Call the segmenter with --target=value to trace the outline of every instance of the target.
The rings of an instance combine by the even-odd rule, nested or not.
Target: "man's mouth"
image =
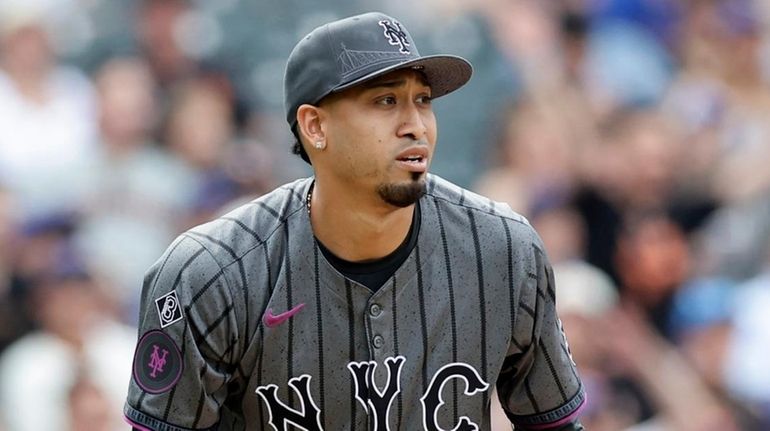
[[[401,152],[396,159],[399,165],[404,169],[411,172],[424,172],[427,170],[428,150],[425,146],[415,146]]]
[[[417,164],[421,163],[424,159],[424,157],[420,156],[408,156],[410,157],[400,158],[397,160],[408,163]]]

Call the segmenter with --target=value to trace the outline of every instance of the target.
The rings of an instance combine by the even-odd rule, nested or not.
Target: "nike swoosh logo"
[[[299,312],[306,304],[302,303],[287,311],[277,315],[273,315],[272,309],[267,310],[263,317],[263,322],[268,328],[273,328],[281,324],[289,319]]]

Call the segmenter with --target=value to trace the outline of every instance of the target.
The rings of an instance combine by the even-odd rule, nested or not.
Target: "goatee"
[[[377,189],[378,194],[385,202],[394,206],[403,208],[411,205],[417,202],[426,192],[426,183],[419,173],[413,173],[414,180],[410,182],[381,184]]]

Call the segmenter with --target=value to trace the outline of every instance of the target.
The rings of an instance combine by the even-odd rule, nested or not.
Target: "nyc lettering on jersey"
[[[355,396],[372,420],[372,431],[390,431],[388,419],[391,406],[401,389],[400,377],[402,368],[407,359],[403,356],[385,358],[388,375],[385,387],[380,389],[374,381],[374,376],[378,364],[374,361],[350,362],[347,366],[351,374],[355,387]],[[313,399],[310,387],[312,376],[306,374],[289,380],[288,384],[300,399],[300,409],[293,409],[281,401],[277,395],[278,385],[272,384],[258,387],[256,391],[266,405],[269,415],[269,423],[275,431],[287,431],[290,424],[306,431],[324,431],[321,421],[321,410]],[[438,422],[439,411],[444,402],[441,396],[442,388],[454,378],[465,382],[465,396],[472,396],[489,388],[488,383],[484,382],[477,371],[470,365],[458,362],[445,365],[434,374],[424,394],[420,399],[423,409],[423,428],[427,431],[443,431]],[[470,418],[463,416],[452,431],[478,431],[478,426]]]

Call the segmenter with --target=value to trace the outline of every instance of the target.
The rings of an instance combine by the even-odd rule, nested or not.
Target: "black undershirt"
[[[415,208],[410,229],[406,237],[396,250],[384,257],[373,261],[361,262],[352,262],[339,258],[329,250],[316,238],[316,242],[329,263],[339,272],[346,277],[363,285],[374,293],[391,277],[407,258],[416,244],[420,226],[420,208],[419,201],[415,204]]]

